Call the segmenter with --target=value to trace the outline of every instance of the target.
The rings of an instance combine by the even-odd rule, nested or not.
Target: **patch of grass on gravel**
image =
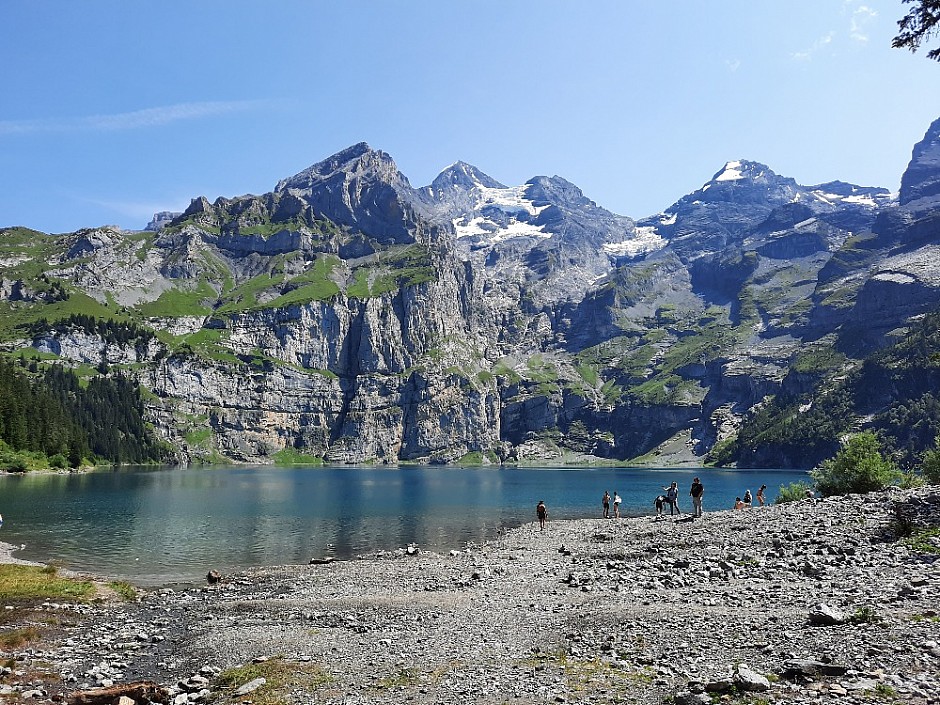
[[[287,703],[298,702],[295,691],[301,691],[305,694],[333,681],[333,676],[325,672],[319,665],[309,662],[289,661],[280,656],[258,663],[252,663],[224,670],[218,676],[215,682],[215,687],[223,691],[234,691],[241,686],[258,678],[264,678],[266,683],[240,699],[250,701],[255,705],[283,705]]]
[[[11,651],[38,640],[40,636],[38,629],[30,626],[4,631],[0,631],[0,650],[7,651]]]
[[[95,592],[95,585],[90,581],[61,577],[54,566],[32,566],[9,564],[2,564],[0,568],[0,601],[22,601],[38,599],[47,599],[83,601],[92,597]]]
[[[652,683],[653,679],[651,673],[645,670],[637,671],[622,669],[608,662],[598,658],[589,660],[573,659],[569,657],[563,659],[562,663],[569,688],[575,692],[586,692],[594,688],[600,683],[605,684],[608,688],[625,693],[638,685],[647,686]]]
[[[375,685],[376,688],[381,689],[404,688],[416,685],[420,682],[420,675],[418,670],[413,668],[403,668],[397,672],[388,676],[381,678]]]
[[[562,671],[567,685],[572,692],[579,693],[590,691],[599,687],[617,692],[623,695],[638,687],[647,688],[653,683],[653,672],[645,667],[638,670],[633,670],[621,668],[605,660],[598,658],[587,660],[570,657],[564,649],[560,649],[547,652],[539,652],[532,658],[520,662],[529,667],[536,666],[554,666]]]
[[[940,527],[935,527],[923,529],[915,530],[909,535],[903,539],[903,543],[911,550],[917,553],[930,554],[940,554]]]
[[[127,581],[122,580],[109,582],[108,585],[120,598],[123,602],[134,602],[137,598],[137,590],[135,586]]]

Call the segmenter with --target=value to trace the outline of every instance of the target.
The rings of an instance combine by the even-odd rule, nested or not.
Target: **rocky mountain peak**
[[[415,218],[420,199],[388,153],[372,149],[366,142],[360,142],[278,183],[275,191],[276,195],[289,195],[301,199],[318,216],[322,215],[341,226],[346,226],[382,241],[402,242],[412,240],[416,227]]]
[[[165,211],[161,211],[155,213],[144,229],[146,231],[158,232],[171,223],[176,218],[180,216],[181,212]]]
[[[711,181],[728,181],[737,180],[745,178],[743,171],[754,172],[755,170],[750,167],[751,162],[744,162],[737,160],[727,161],[721,169],[713,175]]]
[[[211,212],[212,210],[212,205],[205,196],[200,196],[192,199],[190,204],[182,214],[183,217],[188,217]]]
[[[779,176],[763,163],[746,160],[734,160],[726,163],[712,178],[709,183],[713,185],[729,183],[740,185],[746,183],[771,183],[783,178]]]
[[[290,189],[297,190],[308,190],[337,175],[344,175],[352,177],[371,176],[387,182],[407,180],[398,170],[394,160],[386,152],[372,149],[366,142],[360,142],[341,151],[287,179],[281,180],[274,191],[278,192]]]
[[[728,162],[700,189],[684,197],[666,212],[701,204],[718,203],[743,204],[750,202],[774,206],[794,200],[799,190],[795,179],[779,176],[763,163],[744,160],[735,160]]]
[[[920,199],[931,199],[940,197],[940,118],[932,123],[923,139],[914,146],[911,161],[901,180],[899,202],[903,206]]]
[[[597,208],[597,203],[585,197],[580,188],[558,175],[550,177],[542,176],[535,177],[526,182],[526,193],[529,198],[538,204],[548,203],[573,208]]]
[[[466,191],[475,188],[489,188],[504,189],[506,186],[487,175],[474,166],[465,162],[458,161],[442,171],[434,180],[431,185],[424,190],[430,191],[431,195],[440,195],[452,190]]]

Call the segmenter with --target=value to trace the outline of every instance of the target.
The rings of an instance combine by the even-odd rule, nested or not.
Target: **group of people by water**
[[[665,507],[668,506],[670,515],[681,514],[681,510],[679,506],[679,491],[677,482],[673,481],[669,486],[662,486],[664,493],[657,496],[654,500],[654,505],[657,517],[664,516]],[[692,499],[693,508],[692,517],[701,517],[703,513],[702,507],[704,491],[704,486],[699,477],[694,477],[688,494]]]
[[[670,516],[682,514],[679,505],[679,491],[677,482],[673,481],[669,486],[662,486],[663,493],[655,497],[654,502],[655,513],[657,518],[665,517],[665,509],[668,505]],[[694,477],[689,492],[692,502],[692,509],[691,518],[703,517],[703,499],[705,488],[699,477]],[[602,498],[603,518],[620,518],[620,508],[623,499],[615,489],[612,496],[609,491],[605,490]],[[754,498],[748,488],[742,497],[736,497],[733,508],[737,510],[751,508],[754,504]],[[547,513],[547,508],[544,501],[539,501],[536,510],[541,530],[544,530]],[[766,492],[767,486],[763,483],[757,491],[756,497],[757,507],[763,507],[767,502]]]
[[[743,497],[736,497],[733,509],[737,510],[749,508],[753,506],[753,498],[750,489],[747,489]],[[761,485],[757,493],[757,498],[758,506],[762,507],[765,506],[766,500],[765,489],[766,491],[766,485]]]
[[[654,501],[657,516],[664,516],[664,508],[668,505],[670,515],[681,514],[678,501],[679,493],[677,482],[673,481],[668,487],[663,486],[664,494],[658,495]],[[703,504],[704,486],[699,477],[694,477],[688,494],[692,499],[692,517],[699,517],[703,516]],[[750,489],[746,489],[743,498],[736,497],[733,509],[739,509],[749,508],[753,506],[754,500]],[[763,507],[767,503],[766,494],[767,487],[765,484],[760,486],[756,496],[758,506]]]

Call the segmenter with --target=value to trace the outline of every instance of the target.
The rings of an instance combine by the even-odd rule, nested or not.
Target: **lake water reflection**
[[[594,468],[453,468],[410,466],[391,468],[229,466],[188,468],[128,468],[75,475],[0,476],[0,512],[5,518],[0,540],[27,546],[18,556],[54,562],[64,567],[148,585],[200,581],[211,567],[223,572],[254,565],[307,563],[310,558],[329,555],[341,558],[415,543],[424,549],[447,550],[494,537],[500,528],[534,520],[536,503],[543,499],[549,507],[549,519],[600,516],[603,490],[621,493],[625,515],[653,514],[652,499],[672,480],[679,482],[682,509],[690,509],[688,489],[694,475],[700,476],[706,486],[705,511],[731,508],[735,497],[766,483],[771,501],[780,486],[806,479],[805,472],[757,470]]]

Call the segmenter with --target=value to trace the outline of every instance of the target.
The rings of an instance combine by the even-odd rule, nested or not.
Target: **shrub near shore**
[[[848,439],[835,457],[821,463],[811,474],[819,490],[826,496],[853,493],[865,493],[884,489],[890,485],[900,483],[902,475],[895,463],[882,455],[880,443],[873,432],[863,432]]]

